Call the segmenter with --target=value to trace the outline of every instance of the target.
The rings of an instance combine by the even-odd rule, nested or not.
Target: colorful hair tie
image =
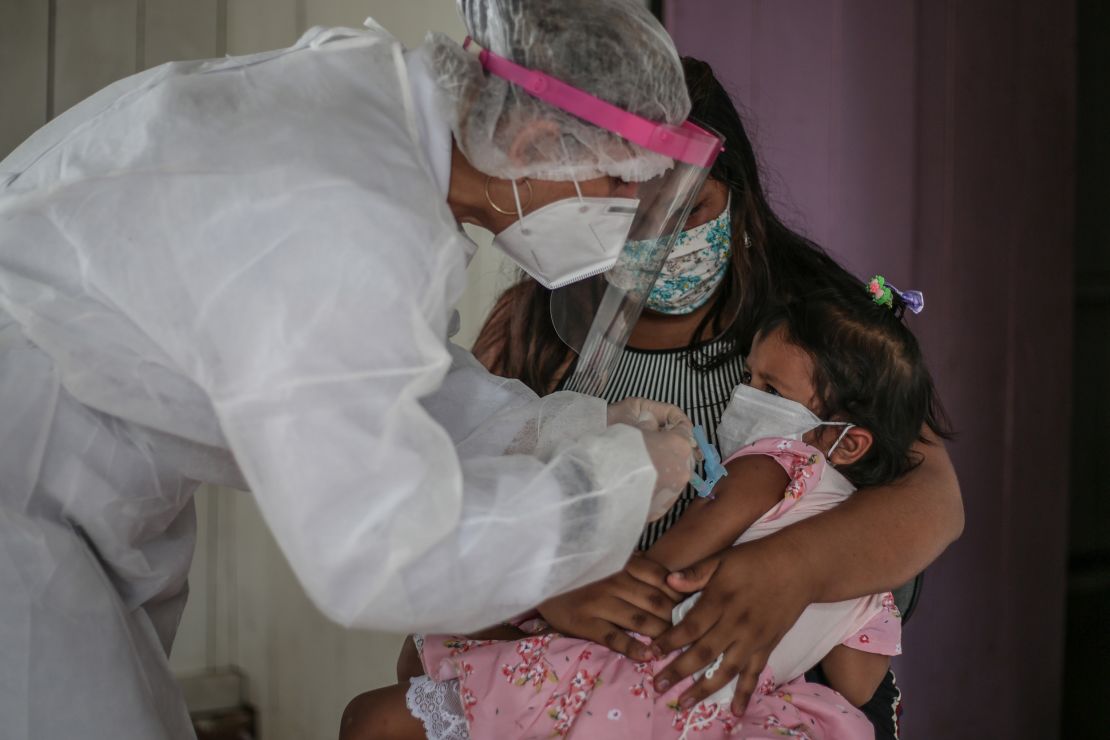
[[[893,308],[893,294],[897,294],[908,309],[915,314],[920,314],[926,305],[922,291],[913,290],[901,291],[894,286],[887,284],[885,278],[880,275],[874,275],[868,283],[867,290],[873,301],[878,305]]]
[[[892,293],[890,287],[886,286],[884,277],[880,275],[874,275],[868,283],[867,289],[874,303],[881,306],[893,307]]]

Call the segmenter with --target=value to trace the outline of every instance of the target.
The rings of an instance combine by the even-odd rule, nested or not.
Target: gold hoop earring
[[[484,193],[488,203],[497,213],[504,215],[518,215],[517,211],[512,209],[508,210],[503,209],[496,204],[492,198],[489,190],[492,176],[487,176],[484,188]],[[529,179],[525,178],[523,182],[527,187],[527,199],[521,206],[522,211],[527,210],[531,203],[533,198],[533,189]]]

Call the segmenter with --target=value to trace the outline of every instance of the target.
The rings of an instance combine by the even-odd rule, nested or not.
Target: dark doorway
[[[1105,474],[1104,433],[1110,423],[1110,219],[1106,218],[1110,197],[1110,5],[1100,0],[1079,0],[1077,9],[1078,59],[1077,184],[1073,428],[1064,695],[1063,704],[1063,737],[1098,736],[1106,731],[1100,710],[1110,698],[1110,676],[1105,669],[1110,658],[1110,479]]]

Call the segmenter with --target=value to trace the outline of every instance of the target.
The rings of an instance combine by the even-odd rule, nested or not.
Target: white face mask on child
[[[803,404],[741,384],[737,386],[718,426],[717,433],[722,457],[730,456],[739,450],[765,438],[783,438],[801,441],[804,434],[820,426],[840,426],[844,428],[837,440],[825,454],[826,458],[831,456],[849,429],[856,425],[846,422],[824,422]]]

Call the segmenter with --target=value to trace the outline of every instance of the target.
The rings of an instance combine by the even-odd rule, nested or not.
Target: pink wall
[[[929,571],[923,603],[906,632],[906,653],[896,668],[906,694],[905,728],[909,738],[1040,738],[1058,735],[1066,539],[1072,288],[1075,18],[1071,4],[1042,0],[935,0],[892,3],[887,0],[668,0],[666,21],[681,52],[710,61],[742,105],[767,172],[773,198],[789,221],[821,242],[858,274],[884,273],[896,284],[924,289],[930,305],[914,324],[960,436],[950,447],[963,487],[967,516],[966,534]]]

